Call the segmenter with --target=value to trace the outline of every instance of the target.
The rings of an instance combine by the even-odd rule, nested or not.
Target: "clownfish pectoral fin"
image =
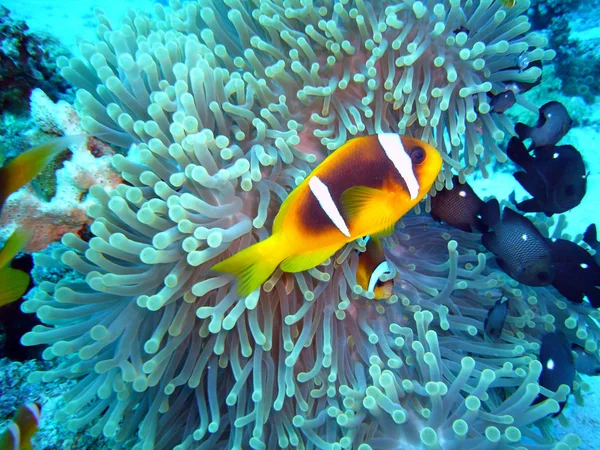
[[[336,252],[341,246],[335,246],[318,250],[318,251],[291,256],[287,258],[280,264],[281,271],[295,273],[311,269],[321,264]]]
[[[396,222],[394,222],[388,227],[377,233],[372,235],[373,238],[383,238],[391,236],[394,232],[395,230]]]
[[[379,230],[375,235],[379,235],[392,232],[398,217],[398,213],[395,209],[395,203],[393,194],[385,191],[364,186],[355,186],[344,191],[341,196],[341,201],[342,209],[346,219],[350,223],[354,223],[362,221],[367,221],[371,224],[371,228]]]
[[[0,286],[3,286],[0,290],[0,307],[13,302],[17,300],[23,296],[27,290],[30,280],[30,278],[28,274],[22,271],[10,267],[6,267],[0,271]]]
[[[272,236],[247,248],[220,262],[210,269],[219,272],[232,274],[237,277],[238,285],[237,290],[239,297],[245,297],[254,291],[262,285],[276,269],[280,262],[284,259],[286,255],[281,253],[285,251],[286,246],[281,244],[276,235]]]

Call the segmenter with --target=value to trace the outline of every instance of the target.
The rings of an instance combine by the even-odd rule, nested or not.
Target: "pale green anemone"
[[[541,368],[536,359],[540,333],[555,327],[578,328],[578,337],[594,343],[599,334],[585,307],[567,305],[548,291],[523,288],[488,266],[476,237],[411,217],[388,244],[397,270],[396,294],[387,303],[371,302],[355,281],[356,255],[351,244],[322,266],[294,275],[275,272],[260,291],[239,299],[233,278],[209,272],[215,262],[266,237],[281,201],[312,169],[325,148],[333,150],[353,136],[392,130],[431,141],[444,153],[445,167],[439,185],[452,169],[465,173],[504,156],[496,144],[512,126],[502,115],[490,115],[486,92],[500,92],[505,81],[535,81],[540,69],[516,70],[516,59],[524,52],[530,61],[550,59],[553,52],[540,49],[546,40],[528,32],[527,0],[505,10],[498,1],[391,2],[284,0],[272,1],[203,0],[181,4],[172,0],[170,13],[157,4],[153,14],[130,11],[116,31],[99,11],[98,43],[81,42],[82,59],[59,60],[63,75],[80,88],[77,101],[85,128],[114,144],[131,148],[127,157],[116,155],[112,161],[127,182],[108,194],[98,186],[90,191],[98,203],[89,209],[94,237],[87,242],[69,234],[62,240],[67,247],[35,262],[40,265],[70,265],[82,279],[40,284],[37,295],[22,306],[45,322],[23,338],[25,345],[49,344],[43,357],[58,361],[51,371],[32,374],[32,380],[79,379],[57,416],[71,429],[88,428],[93,435],[103,434],[121,445],[138,449],[288,448],[389,448],[389,438],[400,448],[518,448],[524,438],[538,440],[542,449],[553,445],[548,434],[537,434],[526,426],[554,412],[567,394],[562,388],[543,404],[530,406],[540,389],[536,382]],[[485,342],[480,334],[487,308],[502,295],[513,298],[507,329],[498,344]],[[576,446],[577,439],[568,435],[562,446]]]

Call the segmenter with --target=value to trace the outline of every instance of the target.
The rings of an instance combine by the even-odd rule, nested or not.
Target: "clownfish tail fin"
[[[276,234],[268,238],[249,247],[214,265],[211,269],[215,271],[235,275],[238,283],[237,288],[238,296],[245,297],[261,286],[270,276],[275,271],[277,267],[286,256],[282,252],[285,247],[281,243]]]

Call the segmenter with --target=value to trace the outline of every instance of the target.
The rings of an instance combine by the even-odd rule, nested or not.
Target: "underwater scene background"
[[[600,225],[600,1],[580,0],[298,0],[96,1],[0,0],[0,245],[0,448],[69,449],[546,449],[597,448],[600,437],[600,311],[600,247],[594,226]]]

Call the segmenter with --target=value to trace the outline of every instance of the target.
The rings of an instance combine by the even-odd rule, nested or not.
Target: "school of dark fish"
[[[515,205],[502,207],[497,199],[481,200],[469,185],[458,177],[452,178],[452,187],[438,192],[431,200],[431,217],[463,231],[481,233],[481,243],[492,254],[498,267],[514,280],[529,286],[551,286],[568,301],[579,304],[586,302],[594,308],[600,308],[600,246],[595,223],[588,226],[583,241],[593,250],[593,254],[577,243],[563,239],[551,239],[544,236],[524,213],[542,213],[549,217],[569,211],[580,204],[586,194],[587,174],[584,161],[579,151],[571,145],[558,145],[574,124],[567,110],[561,103],[553,101],[540,107],[538,121],[532,127],[519,122],[515,127],[516,135],[508,142],[507,155],[520,169],[512,175],[532,197],[517,203],[513,193],[509,200]],[[538,383],[545,389],[555,392],[562,383],[572,389],[576,371],[588,375],[600,375],[600,359],[558,331],[541,336],[540,359],[542,370]],[[491,307],[483,323],[484,337],[492,342],[500,339],[509,311],[509,299],[501,298]],[[491,111],[499,114],[503,113],[515,103],[514,93],[519,91],[513,87],[493,96],[490,101]],[[564,409],[565,401],[559,403],[555,417]],[[535,402],[545,401],[546,396],[540,393]]]

